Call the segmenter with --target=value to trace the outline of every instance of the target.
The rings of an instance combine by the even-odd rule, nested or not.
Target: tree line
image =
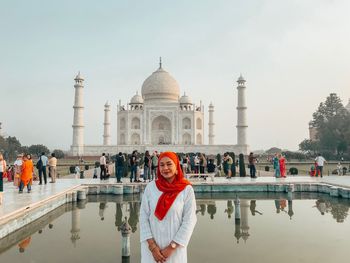
[[[18,154],[24,153],[28,153],[34,156],[38,156],[43,152],[46,154],[48,154],[52,152],[44,145],[40,144],[38,144],[27,146],[23,146],[20,142],[16,137],[9,136],[5,138],[1,136],[0,137],[0,151],[4,156],[6,160],[11,161],[15,160]],[[52,153],[55,153],[57,159],[58,158],[64,158],[65,155],[63,151],[58,149],[54,149]]]

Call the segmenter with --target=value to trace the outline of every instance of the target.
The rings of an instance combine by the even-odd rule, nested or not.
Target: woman
[[[0,152],[0,205],[2,204],[3,200],[3,176],[6,171],[7,166],[6,165],[6,161],[4,159],[2,154]]]
[[[140,219],[141,263],[159,262],[176,263],[187,263],[187,247],[195,225],[197,220],[196,215],[196,205],[194,191],[188,180],[184,179],[177,155],[172,152],[162,152],[159,157],[159,164],[157,170],[158,179],[148,184],[143,195],[142,200],[140,214]]]
[[[31,156],[25,155],[23,157],[23,161],[21,174],[19,188],[19,193],[23,193],[23,190],[26,185],[28,193],[32,192],[31,191],[31,188],[34,170],[34,166],[32,160],[28,158],[31,158]]]
[[[280,172],[279,159],[277,153],[276,153],[273,159],[273,167],[275,172],[275,176],[276,178],[280,178]]]
[[[280,174],[282,178],[286,178],[286,160],[284,156],[281,155],[283,154],[279,154],[279,160]]]

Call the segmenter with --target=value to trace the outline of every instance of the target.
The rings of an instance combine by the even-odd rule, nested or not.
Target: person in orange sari
[[[25,250],[30,244],[31,240],[31,236],[27,237],[27,238],[23,240],[18,244],[20,254],[21,252],[22,254]]]
[[[279,162],[280,170],[280,174],[282,178],[286,178],[286,161],[285,157],[281,154],[279,154]]]
[[[31,186],[33,177],[34,169],[33,163],[32,160],[29,160],[27,155],[24,155],[23,158],[22,171],[20,179],[19,192],[19,193],[23,193],[23,190],[26,185],[29,194],[31,191]]]
[[[162,152],[159,157],[159,164],[157,170],[157,180],[149,182],[142,197],[140,213],[140,231],[141,253],[141,263],[152,263],[156,262],[177,263],[187,263],[187,247],[197,220],[196,215],[196,202],[193,188],[189,181],[184,178],[183,174],[177,154],[173,152]]]

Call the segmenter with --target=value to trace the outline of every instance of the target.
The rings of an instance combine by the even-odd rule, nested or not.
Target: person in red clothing
[[[22,171],[20,179],[19,192],[19,193],[23,193],[23,190],[26,185],[29,194],[31,190],[32,179],[33,179],[34,168],[32,160],[29,160],[27,155],[24,155],[23,158]]]
[[[279,154],[279,160],[280,174],[282,178],[286,178],[286,161],[285,157],[281,154]]]

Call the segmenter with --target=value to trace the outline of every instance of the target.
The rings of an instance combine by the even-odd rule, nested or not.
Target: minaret
[[[214,136],[215,138],[214,131],[214,125],[215,125],[213,117],[214,109],[214,107],[212,103],[210,103],[209,108],[209,121],[208,125],[209,131],[208,135],[209,139],[209,145],[214,145]]]
[[[84,111],[83,88],[83,83],[84,79],[82,77],[79,72],[77,76],[75,78],[75,86],[74,84],[75,92],[75,97],[73,109],[74,109],[73,128],[73,140],[71,148],[71,152],[73,156],[82,156],[84,152]]]
[[[110,145],[110,106],[107,101],[106,104],[104,106],[104,124],[103,122],[104,128],[103,141],[103,145]]]
[[[246,86],[245,85],[245,79],[244,79],[241,74],[237,81],[238,85],[237,87],[238,93],[237,114],[237,146],[240,147],[240,151],[244,154],[248,154],[247,145],[247,126],[248,128],[246,114],[247,109],[245,95]]]

